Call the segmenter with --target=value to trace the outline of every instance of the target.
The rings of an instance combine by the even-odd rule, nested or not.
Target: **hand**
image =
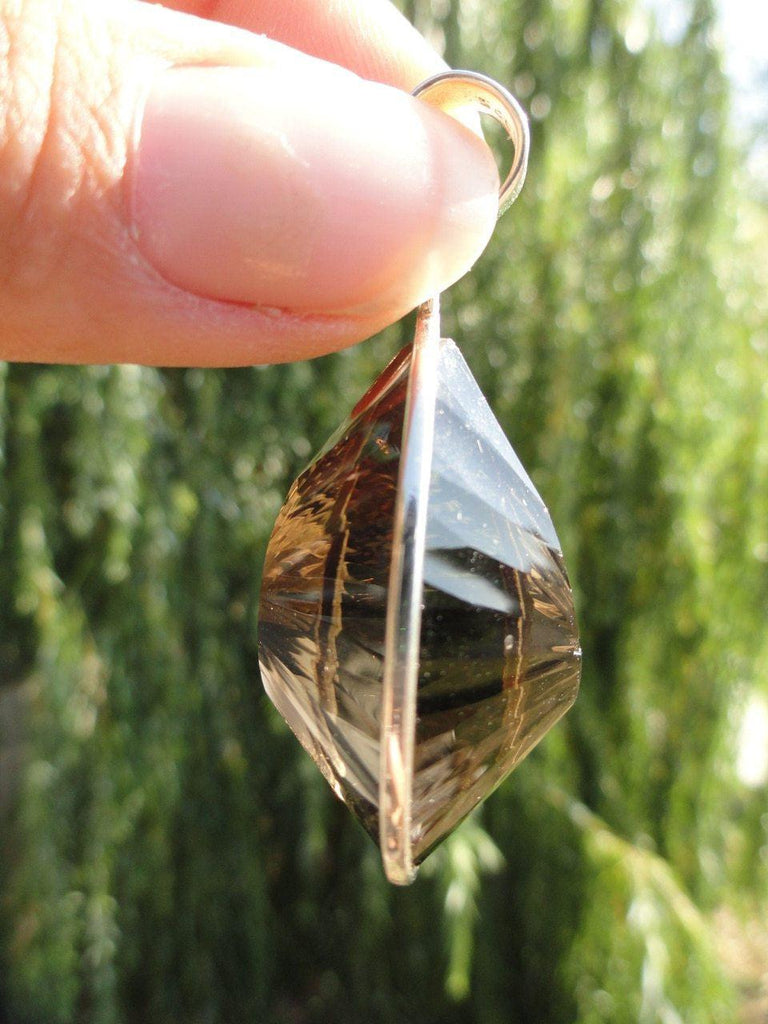
[[[158,365],[233,365],[301,359],[348,345],[368,337],[462,275],[480,254],[494,226],[499,178],[489,149],[469,129],[406,93],[444,65],[387,0],[181,0],[161,6],[130,0],[0,0],[0,358],[31,361],[134,362]]]

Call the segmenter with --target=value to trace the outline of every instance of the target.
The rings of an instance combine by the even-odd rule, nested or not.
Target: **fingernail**
[[[498,176],[490,152],[471,132],[440,112],[396,90],[362,80],[330,65],[312,61],[312,76],[281,74],[273,68],[175,68],[160,74],[148,96],[132,160],[131,185],[133,231],[142,254],[168,281],[195,294],[222,300],[327,315],[408,308],[462,276],[484,248],[496,219]]]

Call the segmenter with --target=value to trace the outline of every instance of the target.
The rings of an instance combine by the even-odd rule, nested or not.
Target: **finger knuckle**
[[[94,73],[103,57],[95,51],[99,44],[79,5],[53,5],[43,0],[26,0],[12,5],[8,0],[0,0],[0,239],[0,281],[5,289],[26,294],[44,288],[52,275],[57,273],[79,224],[83,194],[88,191],[106,151],[113,143],[107,116],[110,75]]]

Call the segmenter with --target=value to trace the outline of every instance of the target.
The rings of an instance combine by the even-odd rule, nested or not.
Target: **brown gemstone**
[[[580,655],[570,588],[552,521],[453,342],[440,342],[434,441],[428,502],[412,809],[412,843],[415,862],[419,861],[492,791],[573,703],[579,684]],[[260,612],[260,663],[266,691],[333,787],[378,843],[381,708],[387,596],[402,432],[411,351],[409,346],[390,364],[339,431],[293,485],[276,524],[267,553]]]

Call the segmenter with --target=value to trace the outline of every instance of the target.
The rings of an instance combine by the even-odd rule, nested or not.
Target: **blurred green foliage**
[[[642,3],[621,0],[413,0],[403,9],[458,65],[476,68],[509,83],[533,115],[533,152],[528,185],[475,270],[447,296],[445,320],[553,512],[574,580],[585,652],[582,693],[576,707],[502,789],[427,862],[415,887],[401,892],[383,882],[376,851],[335,798],[261,694],[256,657],[256,609],[265,543],[288,484],[408,334],[407,323],[347,353],[301,365],[227,371],[5,366],[0,374],[0,882],[0,1018],[12,1024],[283,1024],[453,1024],[649,1024],[735,1021],[738,996],[717,922],[764,914],[768,892],[768,787],[743,764],[745,708],[766,708],[768,571],[768,258],[768,218],[732,138],[728,87],[715,41],[712,0],[689,0],[677,38],[663,38]]]

